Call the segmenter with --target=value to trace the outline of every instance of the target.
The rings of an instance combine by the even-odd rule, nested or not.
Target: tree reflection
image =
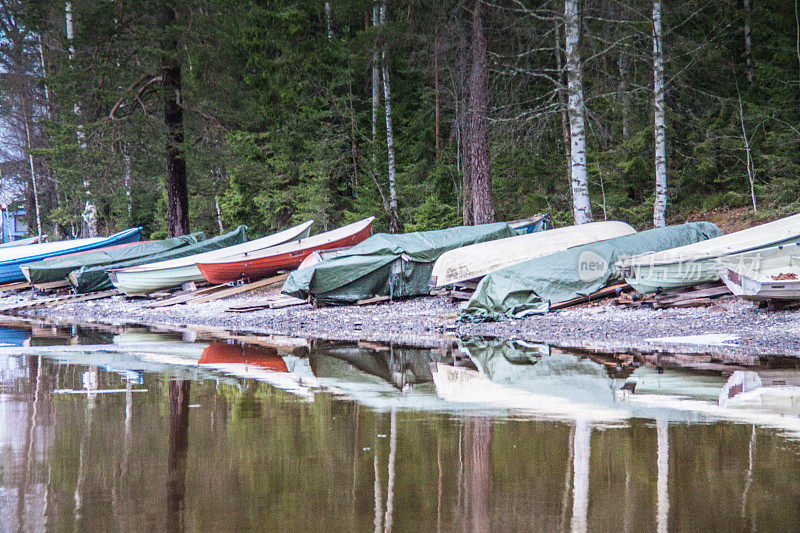
[[[169,384],[169,446],[167,490],[168,526],[168,531],[184,531],[184,502],[186,487],[186,469],[188,442],[189,405],[191,381],[186,380],[171,380]]]
[[[489,531],[491,522],[492,462],[493,422],[491,418],[478,417],[467,419],[465,423],[465,446],[466,450],[465,465],[465,488],[466,512],[464,518],[464,530],[478,532]]]

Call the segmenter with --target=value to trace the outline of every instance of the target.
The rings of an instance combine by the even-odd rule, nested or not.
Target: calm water
[[[245,346],[225,341],[182,342],[179,336],[134,330],[105,332],[74,328],[15,326],[0,330],[0,463],[0,509],[3,530],[169,530],[531,531],[582,530],[611,531],[797,530],[800,517],[800,375],[785,361],[766,361],[752,373],[720,366],[702,372],[635,364],[621,365],[604,356],[585,357],[536,345],[482,341],[463,342],[459,349],[427,350],[365,343],[355,344],[276,338]]]

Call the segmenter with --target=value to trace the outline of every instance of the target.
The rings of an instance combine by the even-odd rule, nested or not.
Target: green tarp
[[[87,268],[146,257],[194,244],[205,239],[205,234],[201,231],[194,234],[159,240],[107,248],[89,252],[84,252],[51,258],[25,265],[29,270],[29,278],[32,284],[37,284],[65,280],[69,273],[82,267]]]
[[[514,236],[516,232],[505,223],[495,223],[476,226],[463,226],[441,230],[394,235],[381,233],[371,237],[342,255],[292,273],[284,284],[283,293],[304,299],[310,296],[319,304],[345,304],[376,296],[389,296],[394,299],[428,294],[430,277],[434,261],[446,251],[471,244]]]
[[[461,319],[467,321],[500,320],[504,318],[519,318],[533,312],[546,312],[550,304],[565,301],[594,292],[622,278],[614,265],[622,257],[669,249],[697,242],[722,235],[721,231],[711,222],[698,222],[655,229],[571,248],[565,251],[534,259],[493,272],[481,281],[471,299],[461,308]]]
[[[106,272],[107,270],[127,268],[140,265],[179,258],[214,250],[233,245],[242,243],[246,241],[246,226],[241,225],[236,230],[176,249],[142,258],[117,262],[90,268],[83,267],[76,271],[74,276],[70,275],[70,282],[75,292],[82,293],[111,289],[113,286]]]

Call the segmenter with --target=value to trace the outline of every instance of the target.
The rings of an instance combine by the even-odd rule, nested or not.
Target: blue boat
[[[21,265],[53,257],[79,252],[98,249],[109,246],[138,242],[141,235],[142,227],[128,229],[106,237],[100,237],[69,240],[0,249],[0,283],[7,283],[24,280],[25,278],[20,268]]]

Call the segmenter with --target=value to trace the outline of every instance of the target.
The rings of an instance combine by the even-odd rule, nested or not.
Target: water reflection
[[[796,372],[768,365],[749,369],[724,367],[695,371],[600,354],[576,354],[544,346],[476,339],[440,349],[273,338],[251,345],[201,339],[188,345],[172,335],[151,343],[145,331],[105,332],[101,344],[74,343],[71,330],[59,347],[30,342],[16,351],[0,351],[3,387],[0,396],[0,511],[8,529],[146,530],[223,529],[435,531],[540,530],[707,530],[795,529],[798,522],[800,458]],[[80,394],[55,393],[64,390],[84,391]]]

